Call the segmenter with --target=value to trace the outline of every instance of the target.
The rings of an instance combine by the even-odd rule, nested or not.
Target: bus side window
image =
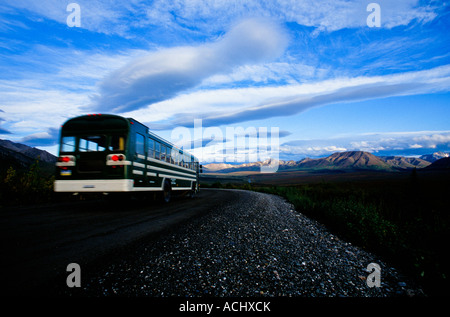
[[[175,161],[174,156],[174,152],[172,148],[167,148],[167,154],[168,162],[172,164],[174,164]]]
[[[153,139],[149,139],[148,150],[148,157],[153,158],[154,158],[155,151],[154,148],[154,143],[155,143]]]
[[[168,147],[166,147],[166,162],[170,162],[169,163],[171,162],[171,158],[170,155],[171,149]]]
[[[166,147],[165,145],[161,145],[161,160],[164,161],[166,160]]]
[[[136,135],[136,153],[141,155],[145,155],[145,137],[142,135],[138,133]]]
[[[160,142],[159,144],[156,140],[155,143],[155,158],[159,160],[160,158]]]
[[[177,157],[178,151],[176,151],[173,147],[171,151],[172,162],[173,164],[177,164],[178,163],[178,159]]]

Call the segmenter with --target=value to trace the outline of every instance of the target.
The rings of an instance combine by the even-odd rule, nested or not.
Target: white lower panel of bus
[[[163,191],[162,185],[161,187],[133,187],[134,181],[130,179],[120,179],[118,180],[56,180],[54,183],[54,192],[71,192],[75,193],[80,192],[120,192],[143,191]],[[172,190],[190,190],[192,187],[172,187]]]
[[[133,191],[133,180],[125,179],[120,179],[118,180],[56,180],[54,183],[54,191],[57,192],[124,192]]]

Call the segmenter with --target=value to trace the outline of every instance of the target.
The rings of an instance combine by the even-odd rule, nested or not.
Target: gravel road
[[[137,245],[118,255],[117,259],[97,269],[83,270],[82,288],[64,290],[66,295],[98,296],[141,296],[164,297],[178,296],[199,297],[297,296],[308,297],[391,297],[424,295],[422,291],[414,286],[395,269],[376,256],[366,252],[328,232],[325,227],[295,211],[293,206],[280,197],[261,193],[236,190],[229,190],[229,201],[221,204],[210,212],[180,225],[154,239],[143,240]],[[377,263],[381,268],[381,287],[368,287],[366,280],[369,274],[366,268],[369,263]]]
[[[104,258],[113,257],[122,249],[129,248],[141,239],[152,237],[156,238],[164,231],[212,210],[220,203],[228,200],[229,193],[221,191],[200,192],[195,200],[184,197],[175,198],[168,204],[159,203],[152,200],[125,200],[119,203],[95,199],[79,201],[70,201],[32,206],[19,206],[0,209],[0,252],[2,261],[0,261],[0,293],[11,296],[23,295],[42,296],[54,295],[55,291],[60,292],[59,286],[66,288],[67,267],[68,263],[78,263],[84,271],[91,263],[95,269],[105,264]]]

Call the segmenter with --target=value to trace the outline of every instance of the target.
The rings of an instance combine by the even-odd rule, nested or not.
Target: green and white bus
[[[70,119],[63,124],[60,135],[60,145],[54,187],[55,192],[78,193],[102,193],[107,194],[125,192],[129,193],[138,192],[159,192],[167,203],[170,199],[172,191],[188,192],[193,197],[199,190],[199,175],[201,167],[197,158],[151,132],[148,127],[131,118],[125,118],[117,115],[101,114],[91,114]]]

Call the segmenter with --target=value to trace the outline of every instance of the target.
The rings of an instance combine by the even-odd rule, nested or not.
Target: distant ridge
[[[315,168],[338,169],[391,169],[391,166],[381,159],[370,153],[361,151],[350,151],[348,152],[338,152],[331,155],[327,157],[308,161],[299,163],[299,167],[308,168]]]
[[[322,169],[329,170],[375,170],[388,171],[405,170],[417,168],[424,168],[432,164],[428,161],[420,158],[396,156],[376,156],[368,152],[360,151],[348,151],[344,152],[336,152],[327,157],[314,159],[306,158],[299,161],[279,161],[279,171],[292,170],[318,170]],[[204,165],[204,171],[212,173],[226,173],[248,171],[259,171],[261,166],[269,164],[270,160],[262,162],[248,163],[235,165],[227,164],[217,164],[213,163]],[[442,153],[435,156],[431,153],[429,158],[442,155]]]
[[[426,170],[450,170],[450,157],[445,157],[435,161],[430,165],[427,168],[426,166]]]
[[[13,142],[8,140],[4,140],[0,139],[0,172],[3,173],[10,167],[12,167],[17,170],[26,170],[37,160],[41,163],[41,167],[49,173],[51,173],[57,158],[53,155],[45,151],[41,150],[22,144]]]
[[[412,157],[392,156],[382,156],[380,158],[393,167],[401,169],[416,168],[423,168],[428,166],[432,163],[429,163],[431,162],[424,159]]]
[[[39,157],[39,159],[45,162],[53,163],[56,162],[56,157],[48,152],[43,150],[40,150],[36,148],[25,145],[20,143],[16,143],[8,140],[4,140],[0,139],[0,147],[2,147],[22,154],[34,160],[35,159]]]
[[[450,157],[450,153],[440,152],[441,151],[433,153],[432,154],[428,154],[420,156],[420,159],[422,159],[432,163],[442,158],[446,158]]]

